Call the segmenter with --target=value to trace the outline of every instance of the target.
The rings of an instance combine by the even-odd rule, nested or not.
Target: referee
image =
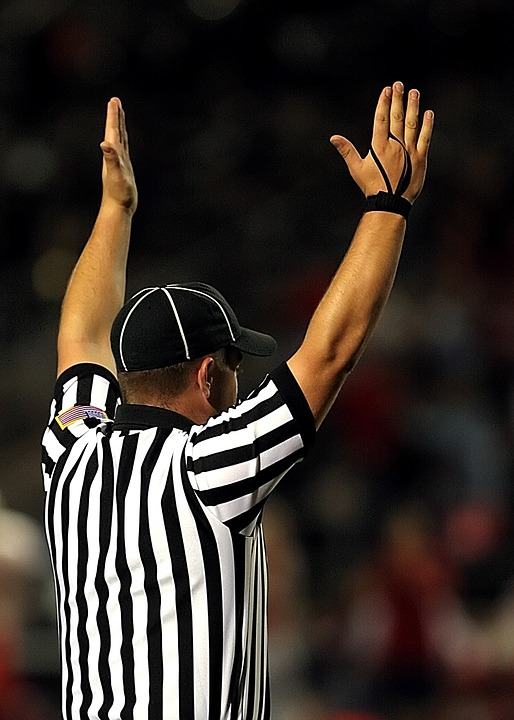
[[[276,347],[271,336],[243,327],[222,295],[208,284],[190,283],[145,288],[124,304],[126,267],[132,219],[138,199],[129,153],[124,111],[117,97],[108,103],[103,154],[102,201],[94,228],[72,274],[64,297],[58,336],[58,378],[42,446],[47,536],[55,577],[62,675],[62,712],[64,720],[265,720],[270,718],[266,611],[267,589],[266,557],[261,520],[266,499],[285,473],[306,454],[321,423],[358,358],[390,293],[412,204],[422,189],[433,122],[430,110],[418,121],[419,92],[410,90],[406,103],[401,82],[381,92],[375,115],[371,150],[363,159],[348,140],[336,134],[331,139],[367,199],[365,209],[347,253],[310,322],[303,343],[287,363],[281,364],[244,401],[237,401],[237,372],[244,355],[268,356]]]

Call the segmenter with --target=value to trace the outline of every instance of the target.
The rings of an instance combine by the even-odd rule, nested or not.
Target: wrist
[[[407,219],[413,204],[400,195],[380,191],[379,193],[366,197],[364,213],[375,211],[389,212],[400,215],[406,219]]]
[[[113,217],[124,218],[131,220],[136,210],[136,204],[131,201],[124,202],[120,202],[114,199],[103,197],[101,202],[100,211],[113,216]]]

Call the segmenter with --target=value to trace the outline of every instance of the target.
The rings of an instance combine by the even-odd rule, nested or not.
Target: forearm
[[[395,276],[402,247],[406,223],[398,214],[373,212],[363,215],[351,245],[311,320],[304,341],[317,349],[324,362],[334,364],[343,371],[351,370],[366,341],[371,333],[388,298]]]
[[[346,377],[359,358],[389,296],[396,272],[404,238],[406,222],[400,215],[383,212],[371,212],[363,215],[350,247],[329,286],[310,322],[303,342],[297,353],[290,359],[289,364],[306,395],[316,418],[319,423],[326,414]]]
[[[123,303],[125,295],[126,269],[133,211],[115,203],[103,202],[90,237],[71,275],[62,305],[58,342],[59,371],[69,364],[69,357],[79,352],[83,361],[96,361],[114,370],[114,365],[110,351],[110,329],[115,316]]]

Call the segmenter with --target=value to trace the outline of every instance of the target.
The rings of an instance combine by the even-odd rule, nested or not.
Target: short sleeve
[[[56,382],[54,394],[50,408],[49,421],[42,440],[43,452],[43,472],[45,479],[45,486],[59,457],[87,432],[112,421],[117,406],[120,402],[120,390],[117,380],[111,372],[99,365],[88,363],[82,363],[71,367],[59,376]]]
[[[236,406],[208,421],[205,426],[193,429],[186,452],[189,477],[199,498],[221,521],[232,525],[240,531],[248,530],[260,513],[263,505],[270,493],[284,475],[297,463],[303,459],[315,436],[314,420],[307,402],[287,365],[283,364],[266,378],[256,391]]]

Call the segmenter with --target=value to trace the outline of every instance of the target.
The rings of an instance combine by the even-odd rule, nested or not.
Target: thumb
[[[360,158],[353,144],[347,139],[342,136],[338,135],[333,135],[330,139],[331,144],[334,146],[349,166],[355,158],[356,160],[356,156]]]
[[[117,159],[117,153],[113,146],[107,141],[103,141],[100,145],[100,147],[103,153],[104,157],[107,161],[113,161]]]

